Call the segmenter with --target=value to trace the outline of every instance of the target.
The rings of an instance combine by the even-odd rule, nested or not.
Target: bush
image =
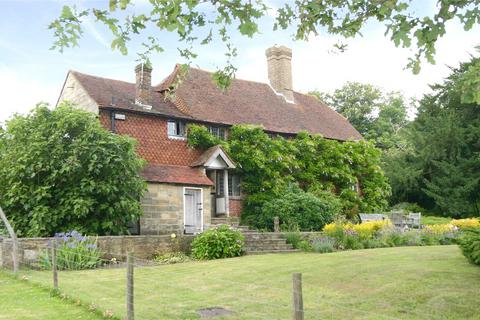
[[[322,199],[317,197],[312,194],[303,191],[297,187],[291,187],[284,192],[280,197],[270,200],[263,205],[261,211],[265,221],[273,224],[274,217],[278,215],[281,224],[292,225],[297,225],[301,231],[318,231],[322,229],[324,225],[333,221],[338,212],[338,203],[327,198]]]
[[[100,265],[101,261],[101,254],[96,243],[96,239],[85,236],[76,231],[73,231],[65,233],[59,233],[55,235],[55,238],[57,246],[57,270],[74,270],[91,269]],[[40,263],[42,268],[47,269],[51,269],[52,265],[51,248],[51,243],[48,249],[44,250],[40,255]]]
[[[480,265],[480,228],[474,229],[469,229],[464,232],[463,236],[459,238],[458,243],[465,257],[471,262],[475,264]]]
[[[240,231],[233,230],[229,225],[221,225],[219,226],[208,230],[197,236],[192,242],[192,255],[195,259],[206,260],[234,257],[243,255],[244,241],[244,237]]]
[[[299,245],[302,240],[302,236],[301,236],[300,232],[286,232],[284,234],[287,244],[291,244],[294,249],[299,249]]]
[[[188,262],[192,260],[189,256],[182,252],[168,252],[170,253],[160,254],[162,255],[157,255],[154,257],[154,261],[164,264],[172,264]]]
[[[115,134],[103,128],[95,114],[74,107],[64,102],[52,111],[45,105],[38,106],[27,115],[16,115],[6,123],[6,130],[0,133],[0,204],[8,216],[19,237],[51,237],[55,232],[77,230],[86,234],[124,234],[128,229],[128,224],[139,219],[142,213],[140,201],[147,184],[139,174],[145,162],[136,152],[136,141],[129,137]]]
[[[310,240],[310,244],[312,249],[312,251],[319,253],[327,253],[334,252],[335,250],[336,240],[333,238],[326,236],[322,237],[317,237]]]

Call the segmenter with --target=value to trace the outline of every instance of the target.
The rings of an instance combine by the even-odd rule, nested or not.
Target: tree
[[[128,223],[138,219],[141,213],[139,200],[146,185],[139,175],[144,162],[136,155],[134,139],[117,135],[104,130],[94,114],[74,108],[70,104],[65,103],[51,111],[46,105],[39,105],[26,116],[17,115],[7,122],[5,130],[0,133],[0,204],[9,215],[9,219],[19,236],[51,236],[56,232],[74,230],[89,234],[116,234],[126,232]]]
[[[331,94],[322,93],[315,91],[310,93],[326,103],[347,118],[349,121],[366,139],[371,140],[380,148],[385,149],[392,147],[397,143],[397,134],[399,130],[407,124],[406,102],[403,96],[396,92],[383,93],[379,88],[372,85],[355,82],[347,82],[344,86],[336,90]]]
[[[237,50],[232,43],[230,34],[236,32],[249,37],[261,32],[259,28],[259,19],[271,14],[265,0],[248,1],[236,0],[162,0],[151,1],[141,9],[135,7],[132,0],[110,0],[107,7],[78,10],[73,6],[64,6],[60,16],[49,25],[56,39],[53,47],[61,51],[65,48],[77,45],[82,35],[82,25],[89,17],[106,26],[112,34],[111,48],[119,50],[123,54],[128,54],[127,44],[136,36],[143,36],[143,49],[139,54],[140,60],[146,61],[151,53],[163,51],[162,44],[158,37],[158,31],[176,32],[179,41],[184,43],[179,50],[181,55],[189,61],[195,58],[196,54],[193,49],[197,45],[208,45],[213,41],[219,40],[226,44],[227,65],[215,73],[214,78],[221,87],[227,87],[236,70],[231,60],[237,55]],[[293,37],[298,40],[308,40],[309,36],[324,32],[346,38],[360,36],[364,25],[373,20],[385,25],[386,33],[396,46],[409,47],[414,43],[417,48],[413,57],[409,59],[408,66],[417,74],[420,70],[420,63],[423,59],[434,64],[435,44],[446,32],[446,25],[449,21],[458,20],[467,31],[480,22],[480,0],[440,0],[431,15],[420,16],[414,8],[424,0],[411,1],[393,0],[378,1],[366,0],[351,1],[347,0],[292,0],[278,7],[271,29],[293,30]],[[475,87],[469,86],[469,92],[464,95],[473,95]],[[346,49],[346,44],[336,44],[341,51]]]
[[[423,206],[434,210],[443,215],[456,217],[479,216],[480,210],[480,103],[466,103],[462,98],[462,83],[472,67],[478,65],[480,58],[474,56],[469,62],[461,64],[459,68],[453,69],[451,75],[442,83],[431,86],[435,93],[423,97],[420,103],[417,118],[401,133],[405,138],[405,144],[403,148],[393,149],[391,155],[385,159],[385,170],[392,184],[394,197],[398,201],[413,200]]]

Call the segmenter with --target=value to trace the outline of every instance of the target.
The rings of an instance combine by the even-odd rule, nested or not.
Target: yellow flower
[[[459,228],[459,229],[472,228],[480,228],[480,220],[477,218],[469,218],[465,219],[453,219],[451,222],[451,224]]]
[[[174,233],[172,233],[171,236],[172,239],[175,239],[176,238],[176,234]]]
[[[431,233],[437,235],[441,235],[447,233],[452,232],[456,230],[456,226],[455,226],[452,224],[439,224],[435,225],[426,225],[422,231]]]

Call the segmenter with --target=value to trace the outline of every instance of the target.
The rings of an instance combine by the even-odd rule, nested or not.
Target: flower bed
[[[468,219],[454,220],[447,224],[428,225],[420,229],[396,228],[389,220],[373,221],[356,224],[346,221],[336,221],[325,226],[322,233],[311,234],[305,237],[301,240],[293,234],[287,234],[287,242],[292,243],[295,247],[306,251],[310,251],[322,253],[343,250],[349,250],[373,248],[385,247],[406,246],[445,245],[455,243],[456,239],[466,230],[474,228],[480,228],[480,223],[477,218]]]

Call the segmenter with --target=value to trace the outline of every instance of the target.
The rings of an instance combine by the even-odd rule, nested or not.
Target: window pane
[[[176,127],[176,122],[174,121],[168,121],[168,135],[171,136],[175,136],[177,134]]]
[[[217,171],[216,178],[216,187],[217,195],[222,196],[224,195],[224,172],[222,171]]]

